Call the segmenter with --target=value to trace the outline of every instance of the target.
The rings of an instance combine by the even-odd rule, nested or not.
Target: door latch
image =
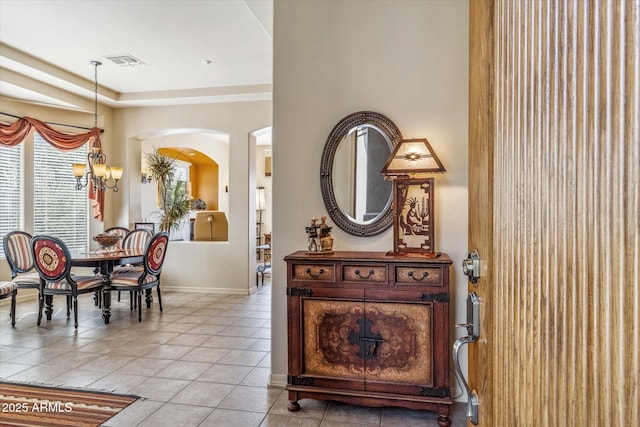
[[[468,276],[471,283],[476,284],[481,275],[480,271],[481,267],[479,254],[477,250],[473,250],[468,254],[468,258],[463,261],[462,266],[464,274]]]
[[[457,324],[456,327],[466,327],[468,335],[460,338],[455,341],[453,345],[453,357],[455,372],[466,391],[468,399],[467,402],[467,416],[473,425],[478,425],[478,415],[479,405],[478,396],[472,392],[462,373],[459,362],[459,351],[462,346],[477,341],[479,337],[480,329],[480,301],[475,292],[472,292],[467,299],[467,323],[461,324]]]

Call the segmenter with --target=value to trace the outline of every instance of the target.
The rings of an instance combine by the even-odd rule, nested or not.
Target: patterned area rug
[[[114,394],[105,392],[69,389],[2,382],[0,382],[0,426],[41,426],[54,427],[71,426],[75,427],[90,426],[98,426],[138,399],[139,396]]]

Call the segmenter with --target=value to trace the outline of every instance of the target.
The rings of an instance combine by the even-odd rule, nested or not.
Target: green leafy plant
[[[147,165],[150,178],[157,181],[161,206],[161,211],[159,230],[168,232],[179,229],[180,224],[180,220],[188,214],[191,207],[191,201],[186,194],[186,182],[180,181],[173,183],[174,173],[174,163],[176,159],[168,157],[160,153],[155,147],[153,152],[146,154],[145,158]]]

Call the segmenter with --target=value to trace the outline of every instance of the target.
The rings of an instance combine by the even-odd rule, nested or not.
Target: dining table
[[[109,323],[111,315],[111,276],[115,266],[120,265],[143,263],[144,257],[144,252],[136,249],[117,249],[111,250],[99,249],[97,250],[79,250],[71,251],[72,258],[71,262],[72,266],[81,267],[90,267],[94,268],[96,272],[102,276],[103,285],[102,292],[102,314],[105,324]]]

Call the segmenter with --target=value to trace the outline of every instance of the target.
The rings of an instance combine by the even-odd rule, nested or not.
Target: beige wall
[[[132,108],[117,110],[114,117],[116,124],[115,139],[118,145],[119,162],[127,166],[127,170],[135,172],[136,177],[125,176],[126,184],[121,192],[120,206],[116,206],[119,223],[130,223],[140,216],[141,185],[139,177],[141,158],[141,142],[151,138],[190,132],[207,133],[221,133],[229,136],[229,193],[223,193],[228,199],[229,242],[171,242],[163,270],[163,286],[168,289],[192,290],[219,293],[246,294],[255,288],[255,242],[251,248],[251,230],[255,228],[255,183],[250,183],[249,162],[251,148],[249,134],[257,129],[271,125],[271,103],[267,101],[245,102],[145,108]],[[225,208],[226,199],[219,208]]]
[[[436,249],[450,254],[454,261],[452,268],[453,309],[451,322],[464,320],[463,311],[467,285],[460,271],[460,263],[467,253],[467,173],[468,1],[384,1],[372,2],[350,1],[333,2],[329,1],[299,2],[276,0],[274,6],[274,28],[273,165],[273,231],[275,236],[273,249],[272,384],[285,384],[287,371],[286,306],[286,271],[283,256],[305,247],[304,227],[310,217],[326,214],[320,193],[319,160],[327,137],[333,126],[344,116],[359,110],[372,110],[381,113],[392,119],[406,138],[426,137],[445,165],[447,173],[436,178]],[[335,250],[386,251],[392,249],[392,231],[366,238],[351,236],[334,227]]]

